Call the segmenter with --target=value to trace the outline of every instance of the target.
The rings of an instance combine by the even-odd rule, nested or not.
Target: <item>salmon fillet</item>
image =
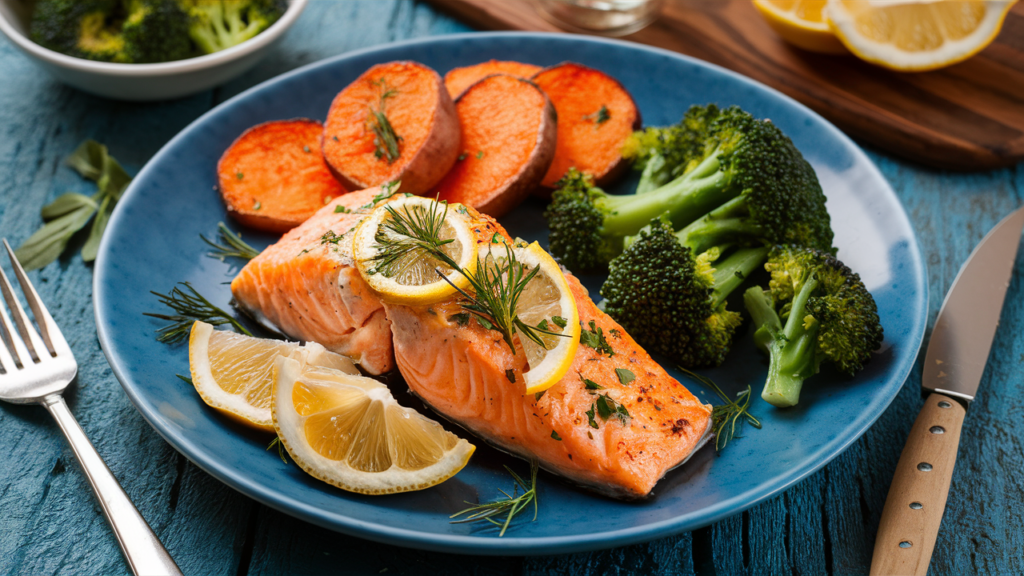
[[[522,373],[528,367],[522,349],[514,356],[497,331],[486,330],[474,320],[462,325],[452,317],[463,311],[455,299],[429,307],[385,305],[391,324],[397,366],[412,391],[439,413],[503,450],[540,462],[541,467],[608,496],[630,499],[646,497],[664,473],[683,462],[710,437],[712,407],[703,403],[658,365],[618,324],[595,306],[585,289],[573,275],[565,275],[576,301],[584,330],[590,330],[590,322],[601,329],[614,353],[610,355],[581,343],[568,374],[540,397],[523,395]],[[599,395],[606,395],[627,409],[630,418],[600,418],[594,405]],[[508,234],[488,217],[481,217],[474,229],[479,242],[488,242],[495,231]],[[636,379],[623,385],[615,368],[630,370]],[[584,378],[603,388],[587,389]],[[510,382],[509,369],[516,382]]]
[[[293,229],[247,264],[232,282],[231,289],[238,306],[261,322],[269,325],[288,337],[304,341],[314,341],[337,353],[350,357],[370,374],[382,374],[395,368],[390,325],[381,302],[361,277],[353,262],[349,232],[363,219],[381,189],[376,187],[342,195],[323,207],[301,225]]]

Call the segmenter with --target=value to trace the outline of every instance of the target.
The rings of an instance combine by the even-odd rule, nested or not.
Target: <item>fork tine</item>
[[[16,342],[11,323],[6,311],[2,305],[0,305],[0,364],[7,373],[12,372],[17,369],[17,364],[15,358],[18,354],[15,345]],[[20,357],[17,362],[20,363]]]
[[[23,365],[40,360],[41,356],[36,352],[43,349],[43,344],[39,336],[30,324],[26,315],[5,273],[0,268],[0,288],[16,325],[21,337],[20,341],[13,333],[10,334]],[[23,356],[21,350],[17,350],[20,343],[29,348]]]
[[[4,238],[2,242],[7,252],[18,280],[29,306],[32,311],[44,342],[51,355],[56,355],[56,350],[61,343],[66,347],[62,334],[29,279],[6,239]]]

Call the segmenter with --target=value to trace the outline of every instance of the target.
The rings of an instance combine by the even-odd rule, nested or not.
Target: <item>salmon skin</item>
[[[710,438],[712,407],[701,402],[657,363],[613,320],[596,307],[579,281],[571,274],[565,276],[575,298],[583,329],[596,335],[598,328],[608,344],[597,349],[581,342],[568,375],[541,395],[524,395],[522,372],[528,368],[523,350],[513,355],[499,332],[485,329],[474,320],[455,317],[463,311],[455,299],[436,305],[417,307],[385,304],[392,331],[397,366],[412,391],[438,413],[503,450],[538,462],[543,468],[599,493],[622,499],[645,498],[665,472],[685,461]],[[509,238],[498,223],[470,209],[478,243],[489,242],[496,231]],[[608,396],[604,403],[617,409],[605,420],[598,405],[599,397]],[[628,415],[618,413],[617,406],[623,406]],[[622,379],[616,369],[624,370]]]
[[[237,305],[258,321],[293,339],[317,342],[332,351],[350,357],[368,373],[376,375],[393,370],[394,362],[390,325],[381,302],[361,277],[353,262],[350,232],[358,225],[381,196],[381,188],[375,187],[342,195],[323,207],[301,225],[293,229],[247,264],[232,282],[231,289]]]

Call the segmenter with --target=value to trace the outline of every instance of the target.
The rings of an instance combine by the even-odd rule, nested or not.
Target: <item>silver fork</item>
[[[68,408],[61,394],[77,375],[77,363],[69,346],[29,280],[5,238],[3,243],[39,329],[37,333],[20,304],[4,272],[0,268],[0,289],[14,319],[16,333],[4,307],[0,304],[0,400],[22,404],[42,404],[51,413],[70,444],[118,540],[120,547],[135,575],[181,575],[180,570],[105,464]]]

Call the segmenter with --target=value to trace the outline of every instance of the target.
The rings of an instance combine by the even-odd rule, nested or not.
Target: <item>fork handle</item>
[[[136,576],[181,576],[181,572],[160,541],[141,515],[103,461],[60,395],[54,394],[45,398],[43,404],[54,418],[70,444],[81,467],[99,501],[126,559]]]

